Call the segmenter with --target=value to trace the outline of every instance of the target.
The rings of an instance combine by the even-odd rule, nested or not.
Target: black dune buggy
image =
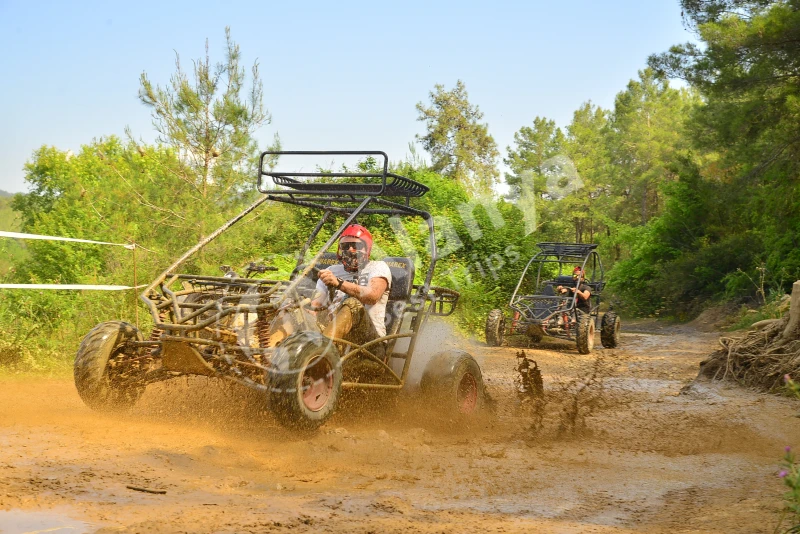
[[[486,342],[491,346],[500,346],[505,335],[516,334],[526,335],[532,343],[539,343],[544,335],[576,342],[579,353],[588,355],[593,349],[596,329],[599,325],[602,345],[607,348],[615,348],[619,342],[620,320],[616,313],[610,310],[604,313],[598,325],[600,303],[605,282],[603,266],[594,244],[542,242],[536,245],[541,249],[526,265],[509,303],[513,315],[508,325],[502,310],[492,310],[487,317],[485,332]],[[571,276],[575,266],[580,266],[586,275],[584,282],[591,290],[590,305],[591,311],[587,313],[577,309],[577,294],[573,292],[560,292],[557,287],[576,287],[576,280]]]
[[[121,321],[102,322],[87,334],[79,347],[74,365],[75,384],[82,399],[91,408],[103,410],[125,409],[137,402],[148,384],[186,375],[218,377],[242,384],[260,393],[280,423],[291,428],[316,429],[335,412],[342,388],[396,392],[405,385],[417,340],[429,317],[453,314],[459,295],[456,291],[431,285],[437,258],[433,216],[411,206],[411,199],[422,197],[429,188],[413,180],[388,172],[388,158],[384,152],[308,152],[263,152],[261,158],[257,188],[264,196],[185,253],[140,294],[152,315],[154,327],[147,340],[135,326]],[[419,284],[415,284],[415,262],[409,257],[385,258],[393,276],[386,313],[386,336],[359,346],[347,340],[325,338],[302,310],[310,304],[319,269],[336,262],[336,255],[327,252],[347,226],[363,215],[421,218],[429,229],[430,262]],[[176,269],[187,259],[227,229],[269,200],[318,210],[322,215],[298,256],[296,268],[288,281],[257,278],[275,267],[251,264],[243,278],[230,269],[222,276],[179,274]],[[481,368],[467,352],[452,350],[436,354],[427,364],[419,387],[436,398],[437,411],[448,410],[457,417],[477,413],[485,399]],[[281,156],[382,156],[382,172],[277,172],[267,165]],[[295,318],[296,331],[274,347],[270,343],[270,325],[281,313]],[[318,253],[303,265],[306,254],[327,221],[343,220]]]

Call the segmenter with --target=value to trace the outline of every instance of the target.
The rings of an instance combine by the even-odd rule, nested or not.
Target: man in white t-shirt
[[[327,317],[319,317],[324,325],[323,335],[330,338],[344,339],[360,345],[386,335],[385,322],[386,307],[392,280],[391,272],[385,261],[369,261],[373,240],[370,233],[363,225],[351,224],[343,232],[340,238],[337,256],[341,263],[334,265],[327,269],[320,271],[312,307],[318,308],[326,308]],[[330,298],[331,289],[335,289],[334,296]]]

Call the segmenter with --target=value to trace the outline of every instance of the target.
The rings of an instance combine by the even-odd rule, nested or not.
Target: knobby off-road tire
[[[601,341],[604,348],[616,348],[619,344],[619,335],[621,324],[620,318],[612,310],[604,314],[601,324]]]
[[[594,346],[595,330],[595,324],[594,317],[589,314],[579,313],[578,318],[576,336],[576,343],[579,354],[590,354]]]
[[[487,345],[496,347],[502,345],[504,335],[505,323],[505,319],[501,310],[497,309],[493,309],[487,316],[485,331],[485,337]]]
[[[466,352],[458,350],[450,350],[434,355],[428,363],[423,374],[420,384],[421,390],[432,402],[432,406],[436,407],[445,417],[462,419],[471,417],[479,413],[483,407],[486,399],[485,389],[481,369],[473,357]]]
[[[327,421],[336,410],[341,393],[342,371],[339,352],[335,345],[320,333],[312,332],[298,332],[284,340],[274,354],[271,361],[267,379],[270,407],[279,423],[287,428],[304,431],[315,430]]]
[[[85,336],[77,352],[74,364],[74,381],[79,394],[86,405],[93,409],[103,411],[123,411],[132,407],[139,399],[144,391],[145,386],[129,375],[116,368],[127,358],[132,358],[142,355],[142,350],[125,352],[125,345],[128,340],[142,341],[143,337],[140,331],[131,324],[120,321],[111,321],[98,324]]]

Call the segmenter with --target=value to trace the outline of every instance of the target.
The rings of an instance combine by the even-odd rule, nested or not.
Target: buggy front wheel
[[[505,319],[501,310],[497,309],[493,309],[487,316],[485,331],[485,337],[487,345],[496,347],[502,345],[504,335],[505,323]]]
[[[581,354],[590,354],[594,346],[595,330],[595,323],[594,318],[591,314],[579,312],[578,316],[576,336],[576,341],[578,352]]]
[[[315,430],[327,421],[335,411],[340,397],[342,380],[342,372],[339,352],[331,340],[316,332],[298,332],[285,339],[273,355],[267,380],[271,408],[277,420],[284,426],[298,430]]]
[[[97,325],[84,337],[78,349],[74,363],[74,381],[80,397],[89,408],[101,411],[123,411],[132,407],[138,401],[146,386],[137,379],[138,362],[134,359],[140,355],[141,349],[128,349],[127,341],[142,341],[143,337],[140,331],[131,324],[120,321],[109,321]]]

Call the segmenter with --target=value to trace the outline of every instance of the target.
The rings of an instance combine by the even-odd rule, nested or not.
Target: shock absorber
[[[158,327],[159,326],[154,326],[149,337],[149,341],[159,341],[164,331],[163,329]],[[148,350],[148,354],[150,357],[154,357],[158,356],[160,346],[150,346]],[[160,310],[158,317],[158,322],[162,324],[166,321],[166,317],[167,315],[165,310]]]
[[[263,311],[259,311],[258,314],[256,324],[257,335],[260,348],[268,348],[270,343],[271,336],[270,335],[270,323],[268,320],[267,313]]]

